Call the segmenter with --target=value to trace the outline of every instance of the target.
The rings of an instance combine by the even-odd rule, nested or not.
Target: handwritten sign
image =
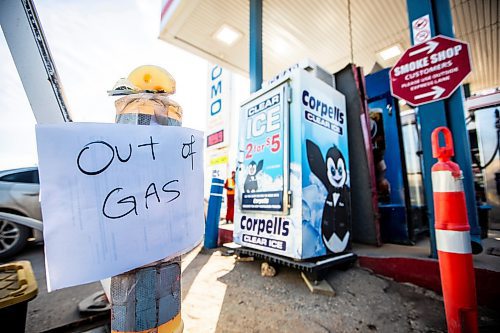
[[[94,281],[115,275],[164,258],[170,258],[191,250],[201,241],[204,227],[203,202],[203,133],[182,127],[146,126],[114,124],[67,123],[56,125],[40,125],[36,128],[39,162],[48,290],[53,290]]]

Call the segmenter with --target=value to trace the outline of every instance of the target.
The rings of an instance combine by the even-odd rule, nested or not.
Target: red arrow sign
[[[471,72],[471,68],[468,44],[458,40],[440,35],[435,37],[424,43],[414,46],[406,51],[390,71],[391,92],[393,96],[407,101],[411,105],[415,106],[440,100],[447,98],[455,91],[465,78]]]

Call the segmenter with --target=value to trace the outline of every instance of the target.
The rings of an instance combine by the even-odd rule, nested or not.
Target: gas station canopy
[[[378,1],[350,0],[350,11],[347,0],[315,0],[307,1],[263,0],[263,29],[262,44],[264,81],[269,79],[289,66],[305,58],[311,59],[330,72],[336,72],[351,62],[363,67],[366,74],[376,66],[380,68],[392,66],[406,48],[410,48],[410,37],[406,0],[390,0]],[[248,76],[249,66],[249,1],[211,0],[163,0],[160,38],[211,61]],[[457,39],[469,42],[472,61],[472,72],[465,82],[470,84],[472,92],[500,86],[499,29],[499,19],[500,6],[497,0],[450,0]],[[353,57],[351,61],[351,45]]]

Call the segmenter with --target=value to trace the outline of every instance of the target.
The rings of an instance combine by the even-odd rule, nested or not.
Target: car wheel
[[[5,220],[0,219],[0,259],[8,258],[14,255],[20,251],[25,247],[30,233],[30,229],[28,227]]]

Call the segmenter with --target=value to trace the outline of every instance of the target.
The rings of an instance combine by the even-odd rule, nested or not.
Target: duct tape
[[[156,262],[132,271],[113,277],[111,283],[112,323],[112,333],[137,332],[182,332],[183,323],[181,317],[181,289],[180,285],[181,271],[179,257],[166,262]]]

